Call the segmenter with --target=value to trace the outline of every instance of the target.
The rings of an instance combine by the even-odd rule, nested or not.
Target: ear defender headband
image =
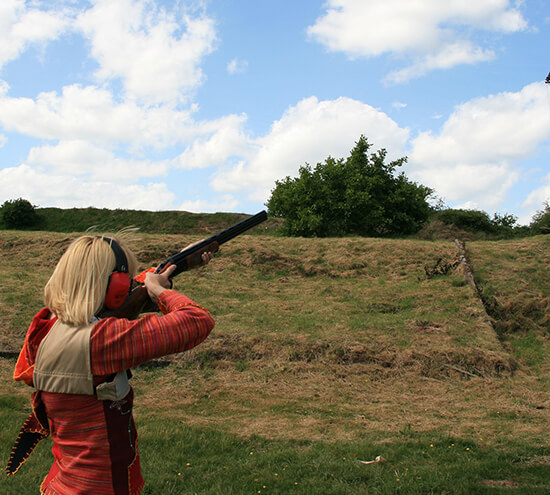
[[[102,237],[103,240],[109,244],[115,256],[115,268],[109,278],[109,281],[105,298],[105,306],[109,309],[116,309],[121,306],[128,296],[130,288],[130,277],[128,271],[128,264],[126,256],[123,250],[117,242],[112,239],[106,237]]]

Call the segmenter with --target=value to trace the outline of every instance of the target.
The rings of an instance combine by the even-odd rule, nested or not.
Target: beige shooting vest
[[[57,393],[87,395],[94,395],[100,400],[121,400],[130,391],[130,387],[126,371],[117,373],[112,381],[107,381],[95,386],[91,368],[90,337],[94,324],[77,327],[70,326],[57,321],[40,344],[38,349],[33,376],[34,387],[38,390]]]

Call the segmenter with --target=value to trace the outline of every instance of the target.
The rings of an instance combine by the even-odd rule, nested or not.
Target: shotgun
[[[206,252],[216,253],[220,245],[256,226],[267,219],[267,211],[262,211],[250,217],[171,256],[158,265],[154,273],[163,273],[171,264],[177,267],[171,275],[170,279],[182,272],[198,267],[202,264],[202,254]],[[123,304],[118,308],[111,310],[104,308],[97,315],[102,318],[113,316],[119,318],[136,319],[142,311],[157,311],[156,305],[151,301],[143,284],[133,281],[132,287],[128,296]]]

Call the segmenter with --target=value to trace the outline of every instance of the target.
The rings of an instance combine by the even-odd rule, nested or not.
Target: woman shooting
[[[52,434],[54,463],[39,489],[43,495],[137,495],[143,490],[144,482],[140,467],[137,434],[132,414],[134,395],[129,382],[131,368],[152,359],[190,349],[201,343],[214,327],[214,320],[208,312],[183,294],[171,289],[170,275],[176,267],[172,265],[161,274],[151,273],[141,274],[149,298],[158,305],[161,314],[148,314],[136,320],[100,316],[103,311],[116,309],[126,299],[137,268],[136,258],[121,240],[87,235],[74,241],[60,259],[44,290],[45,307],[34,318],[29,328],[14,373],[14,379],[22,381],[35,388],[32,398],[33,411],[23,427],[8,466],[8,474],[14,474],[41,439]],[[203,265],[211,260],[211,253],[203,253]]]

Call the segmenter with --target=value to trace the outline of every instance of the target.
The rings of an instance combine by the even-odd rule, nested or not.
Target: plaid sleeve
[[[204,341],[214,326],[214,321],[209,312],[184,295],[172,290],[166,290],[158,298],[159,308],[164,315],[149,314],[137,320],[118,319],[112,317],[101,320],[92,328],[91,341],[91,366],[93,375],[107,375],[129,369],[151,359],[190,349]]]

